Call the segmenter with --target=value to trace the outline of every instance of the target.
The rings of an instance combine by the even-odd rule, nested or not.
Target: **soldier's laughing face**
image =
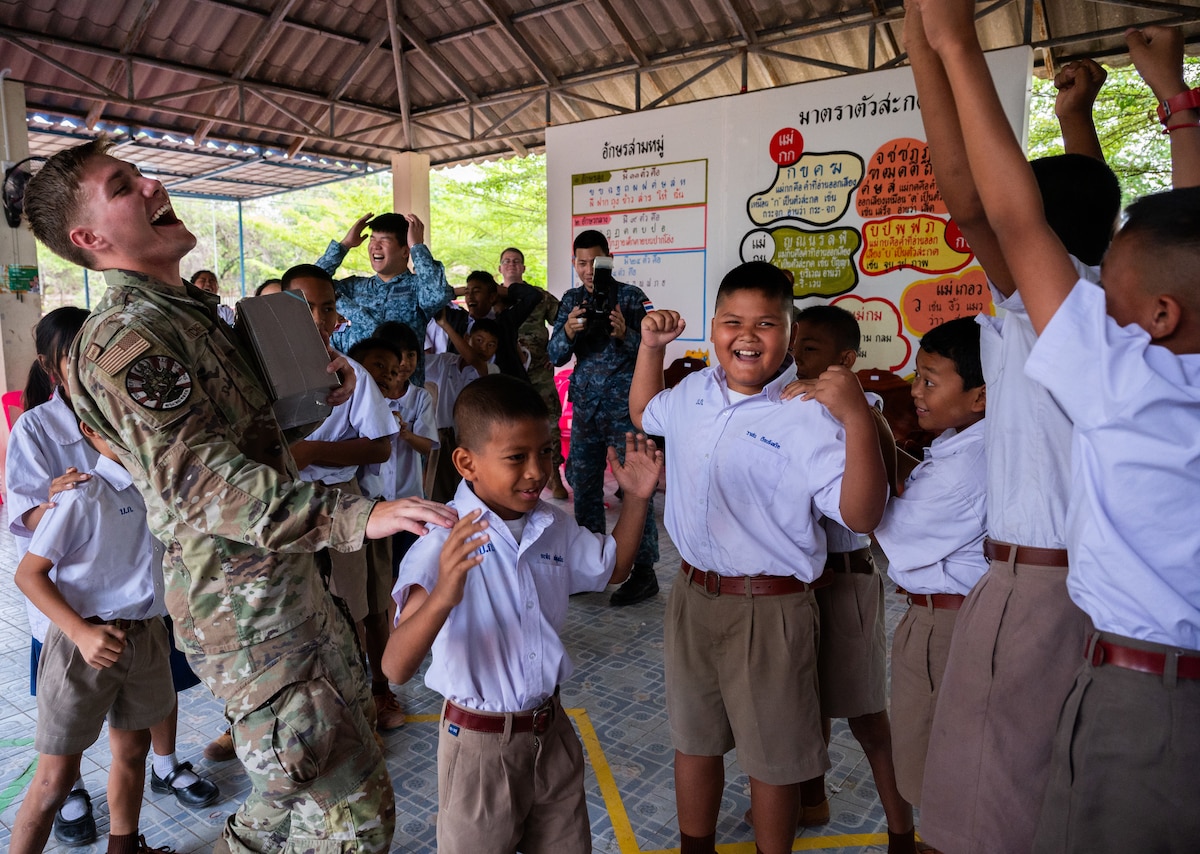
[[[78,210],[78,220],[68,232],[73,243],[91,253],[99,269],[117,268],[134,270],[157,276],[170,284],[176,284],[179,261],[196,245],[196,239],[175,213],[167,192],[159,181],[142,175],[133,164],[105,155],[92,157],[84,166],[81,175],[82,202]]]

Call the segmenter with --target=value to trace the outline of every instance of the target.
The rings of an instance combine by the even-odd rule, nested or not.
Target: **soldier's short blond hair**
[[[30,180],[25,193],[24,213],[36,238],[56,254],[75,264],[95,269],[96,263],[92,254],[75,245],[70,238],[70,231],[77,224],[80,208],[84,200],[82,176],[87,163],[92,159],[106,154],[114,144],[107,137],[102,136],[83,144],[61,151],[52,156]]]

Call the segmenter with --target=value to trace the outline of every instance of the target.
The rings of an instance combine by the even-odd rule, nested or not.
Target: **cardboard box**
[[[237,305],[237,329],[253,350],[273,401],[273,408],[280,426],[286,429],[323,421],[332,411],[326,400],[331,389],[341,384],[336,377],[326,372],[330,359],[304,297],[286,292],[242,299]]]

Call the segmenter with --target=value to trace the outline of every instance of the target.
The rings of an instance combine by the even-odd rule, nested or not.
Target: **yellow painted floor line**
[[[613,827],[614,837],[622,854],[678,854],[679,848],[642,851],[639,846],[614,777],[594,728],[584,708],[564,709],[578,727],[583,745],[592,766]],[[821,836],[796,838],[791,851],[805,851],[886,845],[888,841],[887,833]],[[717,854],[755,854],[756,847],[753,841],[716,845]],[[441,715],[408,715],[406,721],[414,723],[438,722]]]

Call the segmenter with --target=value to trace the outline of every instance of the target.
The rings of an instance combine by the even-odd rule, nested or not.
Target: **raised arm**
[[[612,447],[607,450],[608,462],[616,480],[623,491],[620,513],[612,534],[616,544],[616,557],[613,574],[608,583],[620,583],[626,580],[636,557],[643,532],[645,517],[659,481],[663,466],[663,454],[652,441],[642,434],[627,433],[623,464]]]
[[[942,60],[955,100],[971,171],[990,224],[1021,295],[1035,330],[1041,332],[1072,289],[1078,277],[1066,250],[1045,219],[1039,187],[1005,115],[975,32],[973,0],[912,0],[920,5],[927,39]]]
[[[475,350],[457,330],[450,321],[448,311],[441,311],[435,319],[439,327],[445,331],[452,346],[470,367],[474,368],[480,377],[488,376],[488,363],[479,352]]]
[[[1055,110],[1063,136],[1064,149],[1066,153],[1084,155],[1105,163],[1105,159],[1096,130],[1092,112],[1095,100],[1107,77],[1107,71],[1090,58],[1067,63],[1055,77],[1053,82],[1057,91]]]
[[[629,409],[632,422],[641,430],[642,416],[651,399],[665,388],[664,367],[666,345],[680,335],[685,328],[685,322],[678,312],[666,310],[655,310],[646,314],[641,323],[641,338],[630,390]]]
[[[1189,91],[1183,76],[1183,31],[1176,27],[1151,26],[1140,29],[1131,29],[1126,32],[1126,42],[1135,67],[1161,104]],[[1169,131],[1172,159],[1174,189],[1200,186],[1200,109],[1186,108],[1171,111],[1164,128]]]
[[[910,2],[906,8],[904,37],[921,105],[921,113],[937,185],[952,219],[959,228],[989,279],[1003,295],[1010,296],[1016,287],[985,212],[972,176],[953,94],[940,59],[926,40],[919,6]]]

